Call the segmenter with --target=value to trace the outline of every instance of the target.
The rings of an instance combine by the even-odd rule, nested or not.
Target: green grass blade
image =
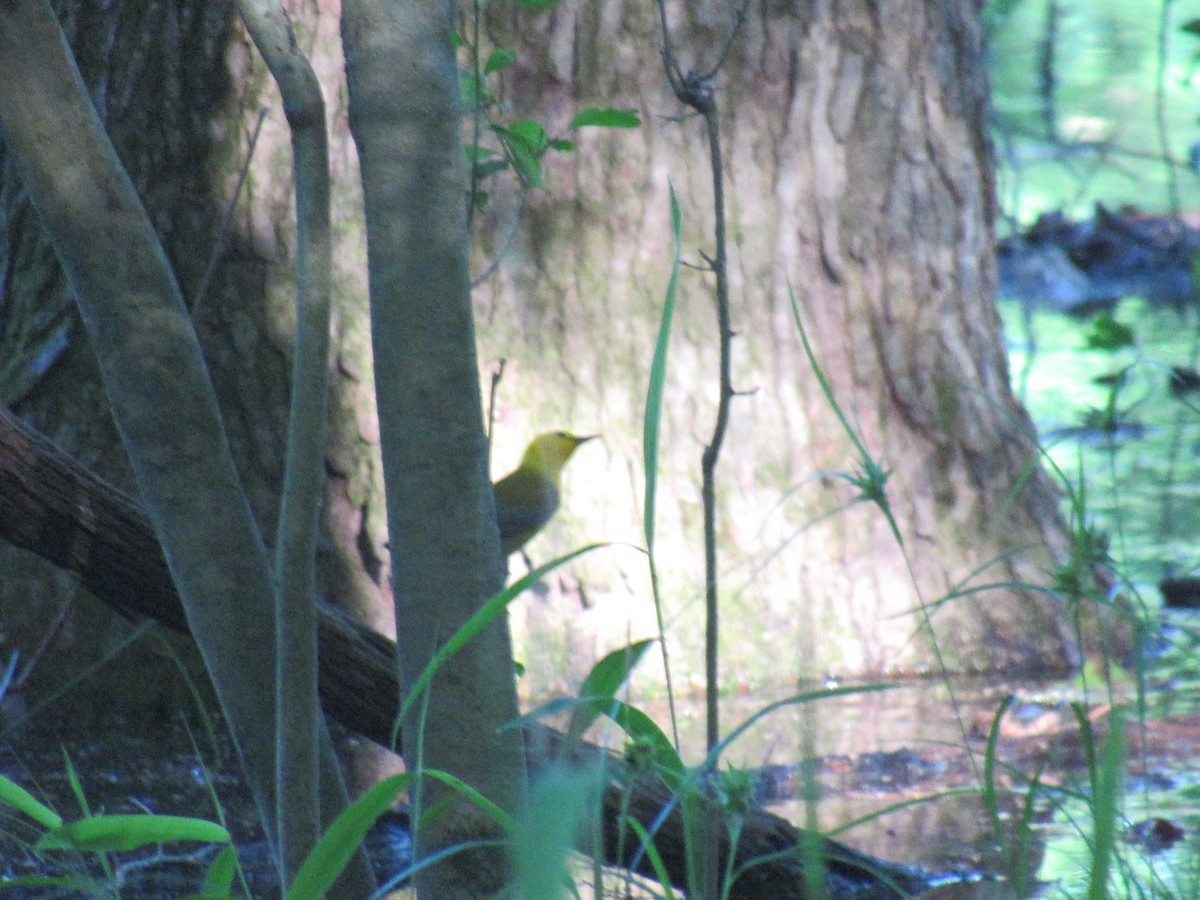
[[[445,847],[425,857],[393,875],[371,896],[370,900],[385,900],[394,896],[409,897],[412,893],[393,894],[400,886],[414,877],[419,873],[439,863],[456,855],[482,849],[491,849],[505,846],[503,841],[484,839],[482,840],[463,840]]]
[[[557,558],[533,570],[513,584],[491,598],[441,646],[419,677],[409,690],[393,728],[391,746],[395,746],[400,727],[413,705],[429,686],[437,672],[451,657],[501,615],[509,604],[527,589],[534,585],[550,572],[582,555],[607,544],[594,543]]]
[[[677,198],[672,184],[669,189],[673,245],[672,262],[648,384],[644,422],[644,475],[646,483],[643,520],[647,550],[653,553],[659,436],[671,327],[676,303],[681,256],[681,216]]]
[[[837,401],[827,377],[817,360],[808,338],[807,331],[803,324],[797,300],[789,284],[789,297],[795,323],[800,334],[804,351],[827,401],[862,458],[869,458],[869,454]]]
[[[226,897],[231,895],[233,882],[238,870],[238,856],[236,848],[231,845],[221,849],[208,868],[202,887],[201,896],[217,896]]]
[[[982,785],[982,796],[983,804],[990,817],[998,847],[1002,846],[1004,838],[1003,826],[1000,814],[996,782],[997,750],[1002,718],[1015,701],[1016,697],[1010,694],[999,706],[993,717],[985,748]]]
[[[510,815],[492,801],[484,796],[476,789],[460,779],[444,771],[432,769],[424,769],[422,774],[440,781],[470,801],[482,810],[507,834],[511,836],[515,829],[515,824]]]
[[[287,900],[320,900],[340,875],[362,842],[367,832],[380,815],[389,809],[398,795],[408,787],[413,777],[409,772],[382,779],[339,815],[322,836],[300,869],[286,895]]]
[[[585,815],[593,808],[598,796],[597,774],[556,765],[536,779],[516,820],[514,839],[511,845],[515,887],[514,896],[526,900],[560,900],[564,895],[563,886],[574,884],[567,867],[568,853],[578,845]]]
[[[91,816],[67,823],[44,834],[35,845],[37,849],[75,849],[95,853],[127,851],[150,845],[179,841],[194,841],[216,843],[228,843],[231,839],[228,830],[208,820],[187,817],[146,814],[116,814]]]
[[[1092,786],[1093,802],[1093,840],[1088,895],[1089,900],[1108,900],[1108,881],[1117,842],[1117,821],[1125,760],[1124,724],[1119,709],[1114,709],[1111,715],[1109,732],[1102,744],[1097,774]]]
[[[669,874],[657,849],[653,844],[650,834],[641,823],[634,819],[630,818],[625,821],[631,830],[635,832],[641,842],[641,848],[654,871],[660,887],[663,891],[663,900],[678,900],[673,890]]]
[[[708,769],[716,766],[721,753],[756,723],[769,714],[786,707],[847,694],[868,693],[890,690],[897,685],[885,683],[880,683],[823,689],[799,694],[770,703],[760,709],[737,726],[710,751],[702,767]]]
[[[823,836],[831,838],[877,820],[892,813],[908,811],[915,807],[957,797],[978,797],[978,790],[972,786],[962,788],[946,788],[935,793],[906,798],[845,822],[823,832]]]
[[[62,747],[62,753],[64,760],[64,767],[72,793],[76,800],[84,817],[89,816],[91,812],[84,790],[70,756],[66,749]]]
[[[12,806],[47,829],[54,829],[60,827],[63,823],[62,817],[53,810],[39,801],[22,787],[4,776],[0,774],[0,802]]]

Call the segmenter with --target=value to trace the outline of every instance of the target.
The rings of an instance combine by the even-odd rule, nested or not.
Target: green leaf
[[[91,816],[68,823],[43,835],[37,843],[37,849],[74,849],[91,852],[128,851],[149,845],[178,841],[196,841],[218,843],[229,843],[230,833],[217,823],[197,818],[146,814],[124,814]]]
[[[551,8],[557,4],[560,0],[513,0],[515,5],[529,9],[540,10]]]
[[[475,164],[474,169],[474,174],[477,181],[482,181],[482,180],[508,168],[510,164],[506,159],[497,159],[495,160],[488,160]]]
[[[465,109],[474,109],[483,105],[482,98],[484,93],[475,72],[468,70],[460,71],[459,81],[461,101]]]
[[[510,48],[498,47],[491,51],[485,63],[483,71],[484,75],[488,75],[506,68],[512,65],[517,60],[517,55],[515,51]]]
[[[1104,313],[1099,315],[1093,320],[1085,338],[1087,348],[1108,351],[1114,351],[1134,344],[1134,333],[1131,327],[1115,319],[1111,314]]]
[[[579,693],[583,696],[610,698],[620,689],[649,647],[657,640],[650,638],[635,642],[627,646],[611,652],[595,664],[582,683]]]
[[[300,869],[286,895],[287,900],[320,900],[340,875],[376,820],[391,807],[397,796],[409,786],[413,776],[408,772],[382,779],[339,815],[322,836]]]
[[[235,846],[229,845],[221,849],[209,867],[205,877],[201,891],[201,896],[229,896],[232,891],[233,880],[237,871],[238,855]]]
[[[560,152],[572,152],[575,148],[575,143],[566,139],[550,139],[548,145],[550,148]]]
[[[464,150],[467,160],[472,165],[497,156],[497,152],[490,148],[477,145],[472,146],[466,146]]]
[[[1200,19],[1193,19],[1183,23],[1179,26],[1179,30],[1195,37],[1200,37]]]
[[[630,674],[655,639],[646,639],[611,652],[595,664],[579,688],[579,697],[589,702],[578,705],[574,708],[568,732],[569,739],[576,739],[581,736],[598,716],[602,715]]]
[[[623,109],[590,107],[583,110],[572,119],[570,127],[575,128],[592,126],[596,127],[619,128],[634,128],[639,127],[641,123],[637,110],[632,108]]]
[[[517,138],[525,143],[533,153],[539,156],[548,148],[548,136],[543,126],[539,122],[529,119],[521,119],[513,122],[508,126],[507,132],[509,136]]]
[[[541,167],[539,159],[529,152],[528,148],[519,143],[514,143],[511,148],[513,155],[513,166],[523,182],[533,187],[543,187],[544,183],[541,172]]]
[[[515,123],[509,128],[493,125],[493,130],[506,147],[512,165],[523,182],[534,187],[543,187],[541,172],[540,158],[548,143],[544,129],[537,123],[530,120],[522,120]]]
[[[4,803],[14,807],[46,828],[53,829],[62,827],[62,818],[53,810],[39,801],[19,785],[4,776],[0,775],[0,803]]]

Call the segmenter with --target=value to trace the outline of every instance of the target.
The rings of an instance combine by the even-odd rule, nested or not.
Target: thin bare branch
[[[318,839],[322,822],[337,814],[349,802],[333,762],[333,749],[322,727],[318,692],[315,560],[324,477],[329,363],[332,248],[329,154],[324,97],[316,74],[299,46],[288,13],[277,0],[237,0],[240,15],[279,88],[291,132],[297,213],[297,324],[284,485],[276,541],[276,742],[276,767],[279,838],[278,857],[283,885],[289,885]],[[371,875],[363,859],[351,873],[361,891],[370,892]]]
[[[733,26],[716,62],[706,74],[700,75],[691,70],[683,74],[671,44],[664,0],[657,0],[663,31],[663,61],[668,80],[680,102],[700,113],[705,122],[712,178],[715,254],[700,253],[716,277],[716,305],[719,348],[719,385],[716,417],[711,438],[701,458],[705,565],[705,618],[706,744],[713,757],[720,742],[719,700],[719,601],[716,535],[716,471],[728,426],[731,402],[735,394],[731,377],[732,339],[729,287],[727,273],[727,245],[723,163],[715,85],[717,76],[728,56],[744,21],[749,0],[745,0],[735,14]],[[705,816],[700,891],[701,896],[714,896],[719,879],[717,845],[720,833],[720,823],[716,816]]]
[[[471,289],[479,286],[496,272],[503,260],[510,250],[519,232],[529,193],[529,187],[522,182],[520,193],[519,204],[499,249],[481,272],[472,278],[470,285]]]
[[[215,240],[204,272],[194,292],[190,308],[193,318],[197,316],[205,298],[213,275],[224,251],[225,245],[248,173],[268,110],[266,106],[260,110],[255,127],[248,143],[246,158],[240,171],[237,183],[227,206],[226,212]]]

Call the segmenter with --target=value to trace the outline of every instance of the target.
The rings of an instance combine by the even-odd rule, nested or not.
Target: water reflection
[[[1015,687],[1030,695],[1046,695],[1053,687],[1045,684],[999,685],[979,679],[961,679],[951,687],[942,679],[897,682],[884,691],[865,685],[862,693],[842,694],[778,709],[749,728],[722,756],[722,765],[754,769],[759,777],[759,797],[771,810],[793,822],[814,827],[854,847],[884,859],[921,864],[938,871],[1009,873],[1010,861],[997,848],[994,820],[985,810],[979,786],[982,782],[984,740],[999,704]],[[677,704],[685,760],[696,762],[704,756],[703,701],[686,697]],[[770,693],[723,698],[723,729],[727,734],[764,707],[798,692],[781,689]],[[939,896],[996,897],[1012,895],[1006,882],[988,881],[939,889]],[[1002,789],[997,796],[1000,820],[1006,830],[1015,819],[1016,801]],[[666,705],[639,703],[659,721],[668,721]],[[1026,866],[1035,872],[1042,847],[1030,846]],[[799,692],[818,689],[810,684]]]
[[[1009,345],[1012,371],[1030,371],[1023,399],[1041,434],[1063,438],[1046,442],[1049,458],[1077,489],[1081,471],[1086,478],[1088,511],[1114,538],[1112,546],[1127,580],[1148,588],[1148,601],[1158,603],[1153,585],[1166,575],[1193,573],[1200,563],[1200,411],[1171,388],[1175,368],[1190,367],[1200,349],[1200,322],[1194,313],[1154,307],[1137,300],[1124,300],[1116,310],[1117,319],[1133,327],[1136,345],[1115,353],[1083,349],[1086,324],[1057,314],[1037,313],[1032,321],[1038,348],[1031,359],[1022,343]],[[1118,395],[1118,405],[1138,427],[1106,441],[1081,440],[1089,412],[1107,407],[1112,389],[1097,380],[1127,366],[1131,367]],[[1021,313],[1013,303],[1000,305],[1011,336],[1019,333]]]
[[[1087,739],[1080,734],[1074,706],[1086,700],[1075,683],[992,683],[982,679],[930,680],[900,682],[886,691],[869,690],[781,708],[748,729],[722,756],[722,765],[750,768],[758,774],[760,797],[771,810],[797,824],[814,828],[869,854],[892,861],[919,864],[934,871],[986,873],[970,884],[947,884],[926,896],[942,898],[1016,898],[1032,896],[1086,896],[1093,828],[1088,818]],[[1136,872],[1140,884],[1175,885],[1158,896],[1200,897],[1200,878],[1195,871],[1198,850],[1200,775],[1190,776],[1200,745],[1200,716],[1183,723],[1130,725],[1130,772],[1118,831],[1155,816],[1183,826],[1189,838],[1157,854],[1122,839],[1115,853],[1117,880]],[[704,756],[703,702],[697,697],[678,702],[685,760],[695,763]],[[725,734],[766,706],[797,691],[779,691],[725,698],[721,707]],[[1006,712],[998,741],[993,812],[983,796],[985,741],[1001,703],[1011,693],[1020,698]],[[1098,747],[1107,726],[1104,697],[1093,694],[1083,706],[1095,711],[1091,741]],[[1173,709],[1180,712],[1185,695],[1192,698],[1186,709],[1196,714],[1195,692],[1178,691]],[[659,721],[667,722],[666,706],[638,703]],[[1137,694],[1132,684],[1114,700],[1133,705]],[[1117,885],[1111,896],[1129,895]]]

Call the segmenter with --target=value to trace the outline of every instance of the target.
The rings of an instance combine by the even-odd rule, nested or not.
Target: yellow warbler
[[[518,468],[493,485],[502,550],[506,557],[520,549],[552,518],[559,505],[561,472],[563,467],[578,447],[596,435],[578,436],[560,431],[541,434],[529,444]]]

